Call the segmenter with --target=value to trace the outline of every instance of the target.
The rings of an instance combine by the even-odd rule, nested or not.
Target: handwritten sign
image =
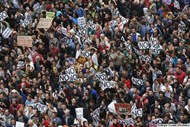
[[[47,18],[40,18],[40,20],[37,26],[37,28],[42,28],[46,29],[50,28],[50,27],[52,23],[53,19]]]
[[[32,43],[33,41],[32,36],[18,36],[17,39],[17,46],[30,47],[32,47]]]

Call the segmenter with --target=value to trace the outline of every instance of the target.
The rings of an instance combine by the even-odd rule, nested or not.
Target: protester
[[[190,82],[189,78],[190,70],[189,65],[190,45],[190,0],[181,1],[175,0],[89,0],[0,0],[0,9],[0,125],[6,127],[20,126],[27,127],[93,127],[153,127],[158,123],[190,123],[190,114],[189,110],[190,106]]]

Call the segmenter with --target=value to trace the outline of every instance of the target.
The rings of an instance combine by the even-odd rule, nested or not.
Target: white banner
[[[104,81],[100,83],[101,89],[104,90],[108,88],[114,88],[116,83],[113,81]]]

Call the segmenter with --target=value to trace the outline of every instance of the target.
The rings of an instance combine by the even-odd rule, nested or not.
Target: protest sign
[[[2,21],[7,18],[8,18],[8,14],[4,11],[0,13],[0,21]]]
[[[99,116],[100,114],[100,108],[97,108],[92,114],[93,125],[97,127],[100,120]]]
[[[133,48],[135,53],[140,56],[141,54],[139,50],[134,47]]]
[[[85,17],[79,17],[78,20],[78,25],[81,27],[85,27],[86,25],[86,21]]]
[[[69,76],[68,74],[63,74],[65,75],[59,75],[59,82],[64,82],[68,81],[70,77]]]
[[[114,104],[115,106],[116,113],[121,115],[124,114],[130,114],[131,112],[131,107],[129,103],[116,103]]]
[[[76,74],[75,68],[73,66],[65,70],[66,74]]]
[[[37,110],[43,113],[45,113],[47,109],[47,106],[40,103],[35,103],[28,106],[32,106],[34,108],[39,109]]]
[[[74,81],[78,79],[78,76],[77,76],[75,68],[73,66],[65,70],[66,74],[63,74],[59,75],[59,82],[72,81]]]
[[[143,85],[143,80],[141,79],[136,78],[132,77],[132,83],[139,86]]]
[[[140,41],[142,42],[138,42],[138,45],[139,49],[149,49],[150,47],[149,42],[147,41]]]
[[[95,74],[95,78],[99,81],[105,81],[106,79],[106,74],[104,73],[98,72]]]
[[[53,19],[49,18],[40,18],[39,22],[37,26],[37,28],[42,28],[46,29],[50,28],[50,27],[52,23]]]
[[[157,119],[153,119],[150,123],[155,125],[163,123],[163,119],[161,118],[155,118]]]
[[[46,11],[46,18],[50,19],[54,19],[55,15],[55,13],[54,12],[50,12]]]
[[[127,118],[129,119],[120,120],[119,118],[118,122],[121,124],[126,125],[134,125],[135,122],[134,121],[132,118]]]
[[[76,116],[77,119],[79,119],[83,118],[83,108],[75,108]]]
[[[33,41],[32,36],[17,36],[17,46],[30,47],[32,47],[32,43]]]
[[[35,5],[34,3],[33,10],[36,11],[39,9],[40,9],[40,3],[36,3]]]
[[[116,114],[115,105],[113,105],[117,102],[115,100],[111,102],[108,106],[108,110],[112,113]]]
[[[30,23],[30,22],[26,17],[24,20],[20,20],[20,22],[21,26],[25,27],[29,25]]]
[[[81,52],[84,57],[86,58],[90,57],[90,52],[88,51],[83,50],[82,52]]]
[[[115,82],[113,81],[104,81],[100,83],[101,89],[104,90],[108,88],[114,88],[115,84]]]
[[[150,56],[146,55],[142,55],[138,57],[140,58],[139,59],[142,61],[146,62],[151,63],[152,60]]]
[[[11,36],[12,30],[10,28],[6,28],[3,32],[2,34],[4,38],[9,38],[10,34]]]
[[[84,29],[80,29],[79,31],[79,35],[82,37],[84,37],[86,35],[87,31],[85,28]]]
[[[25,123],[17,121],[16,122],[16,127],[25,127]]]

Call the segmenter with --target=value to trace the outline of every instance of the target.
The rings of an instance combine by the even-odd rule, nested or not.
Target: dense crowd
[[[157,123],[190,123],[190,33],[190,0],[0,0],[0,12],[6,12],[8,17],[0,19],[0,125],[3,127],[14,127],[18,126],[29,127],[155,127]],[[49,12],[53,14],[51,26],[48,28],[41,28],[38,24],[42,17],[48,20]],[[18,36],[32,36],[32,41],[31,46],[18,45]],[[123,114],[119,112],[114,107],[115,103],[122,104],[129,104],[131,112],[124,110]],[[10,36],[5,31],[8,27],[11,31]],[[82,112],[79,116],[77,108],[82,108]],[[134,108],[139,109],[140,113],[134,113]],[[81,25],[81,19],[85,19],[84,25]]]

